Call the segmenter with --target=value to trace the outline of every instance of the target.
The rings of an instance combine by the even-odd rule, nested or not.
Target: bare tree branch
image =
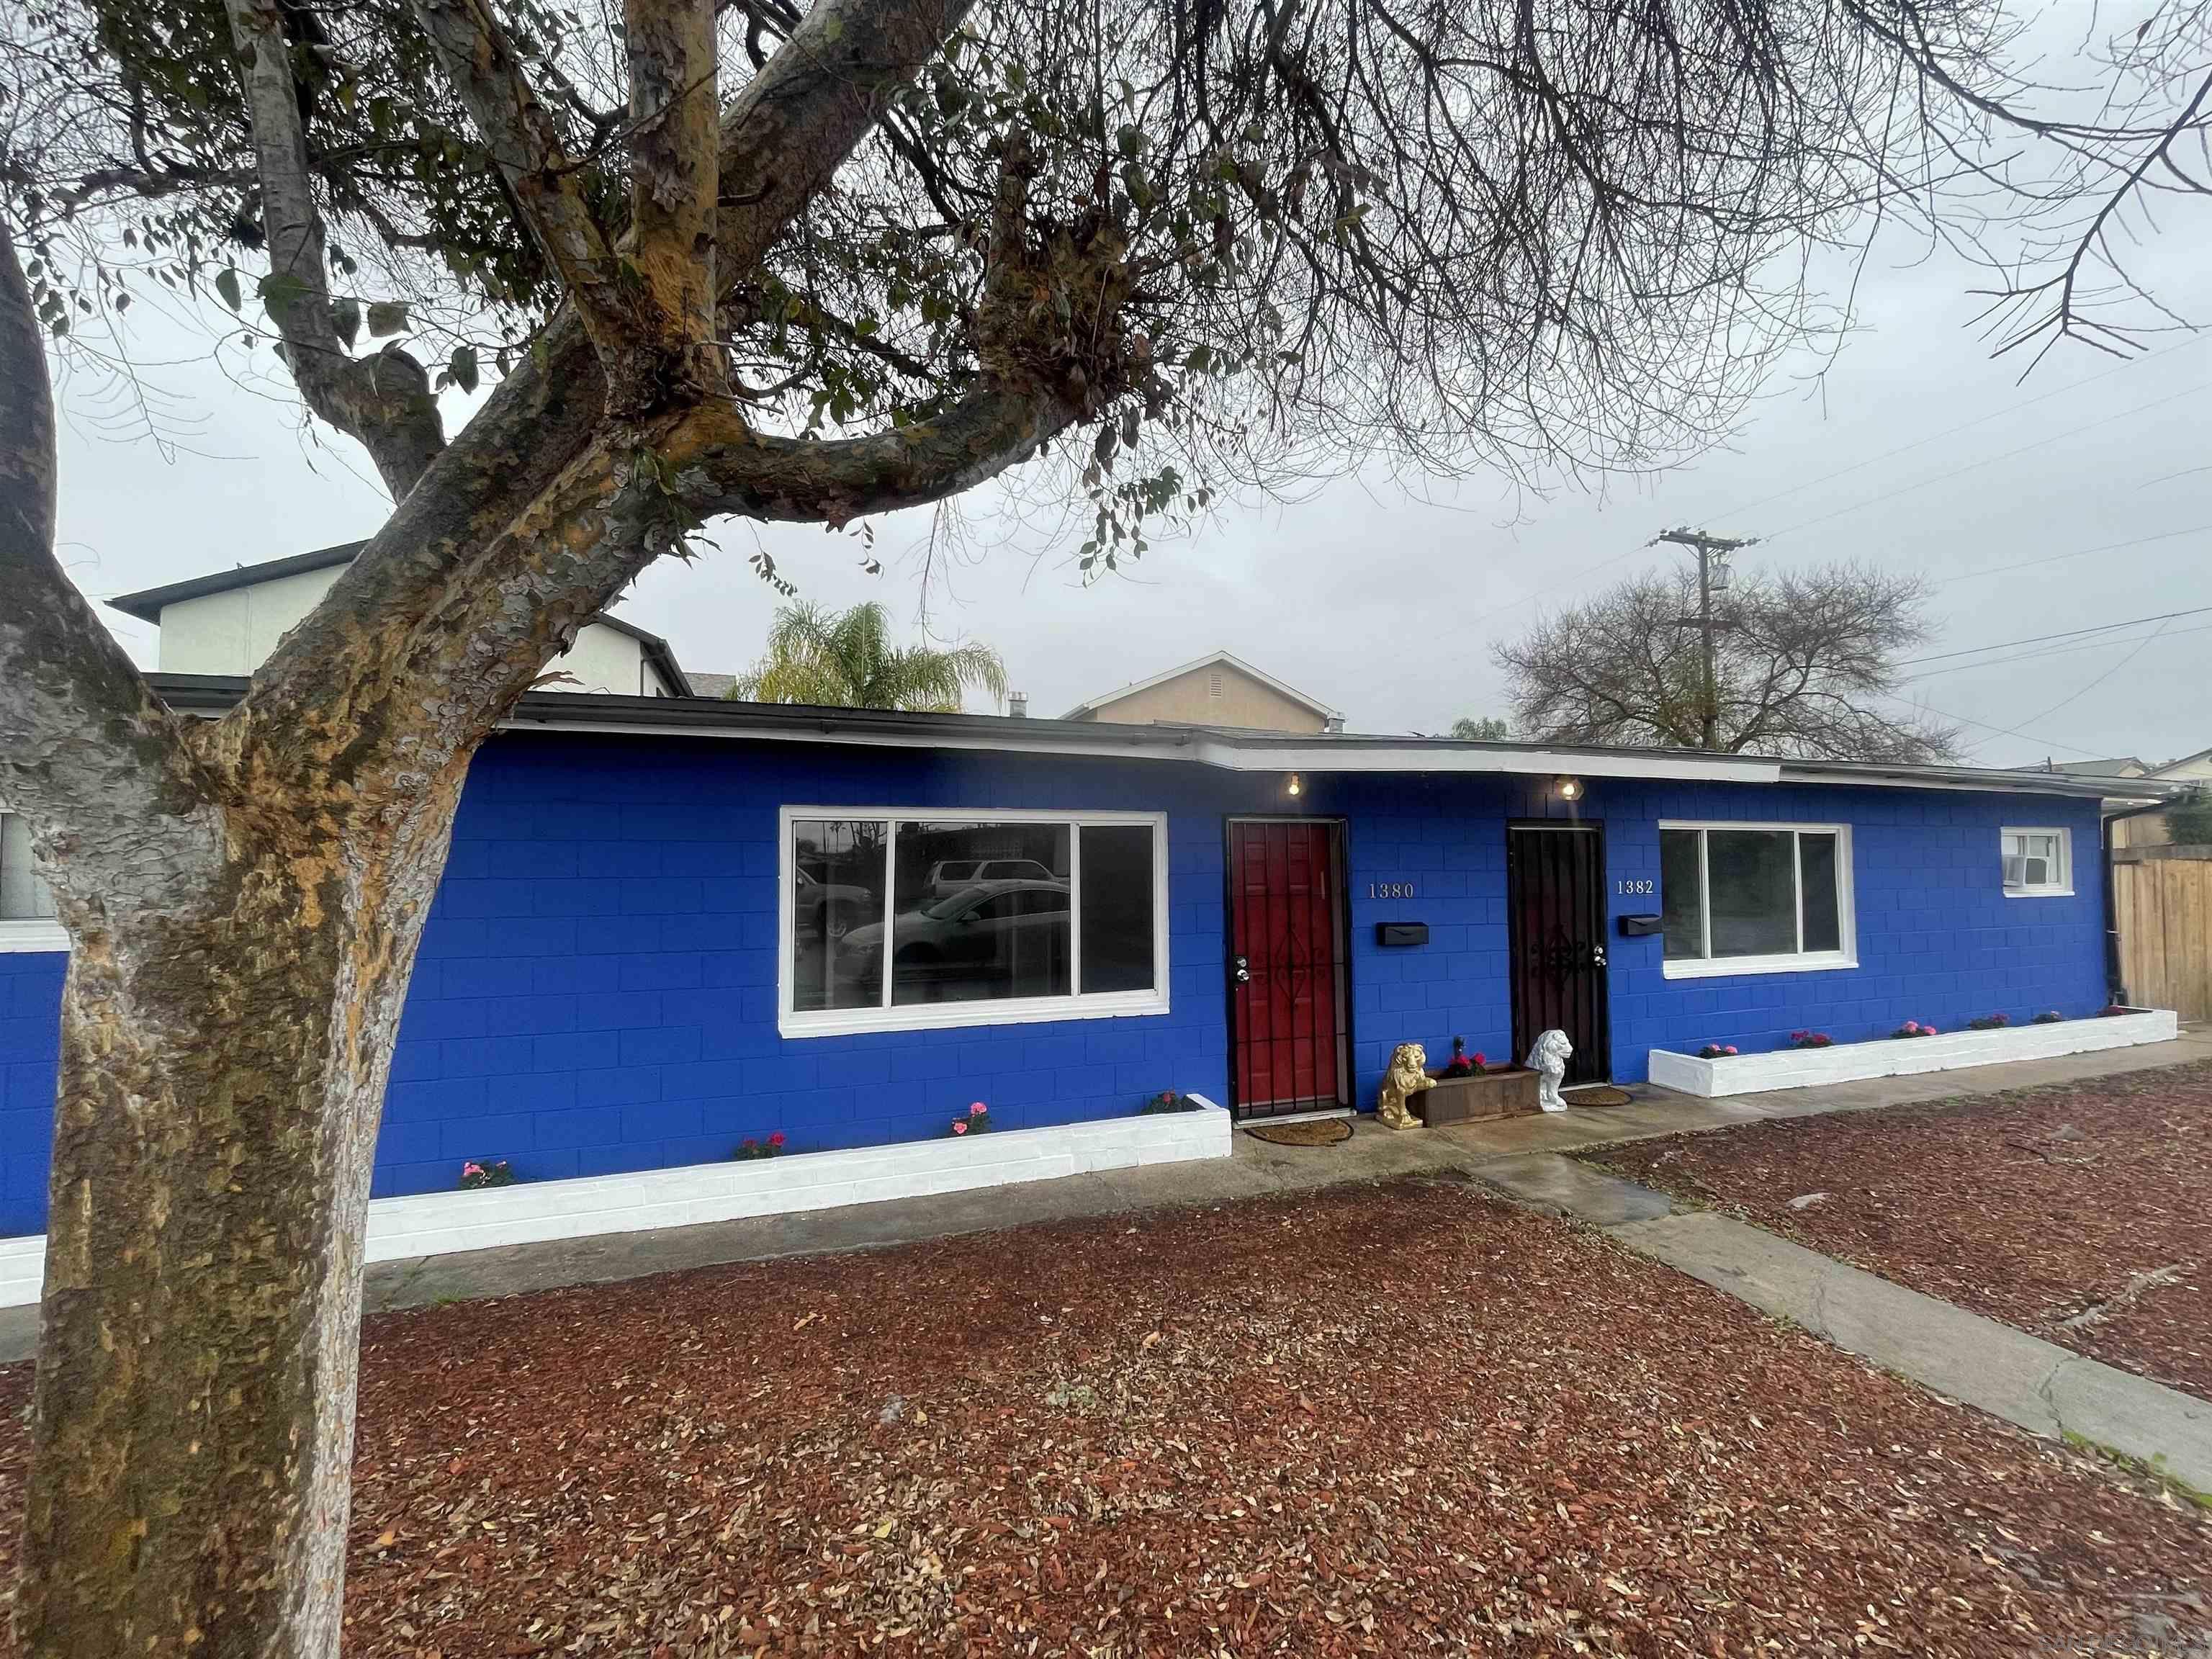
[[[1782,575],[1742,574],[1716,608],[1720,640],[1716,651],[1718,746],[1724,751],[1841,759],[1933,761],[1956,758],[1956,731],[1885,713],[1876,705],[1897,693],[1896,655],[1929,637],[1921,582],[1847,565]],[[1493,649],[1507,676],[1516,729],[1535,740],[1694,748],[1703,742],[1703,672],[1696,629],[1697,586],[1694,574],[1680,570],[1629,580]]]
[[[286,361],[305,400],[319,416],[364,445],[395,501],[405,495],[444,446],[443,427],[422,367],[395,343],[365,358],[354,358],[337,325],[321,212],[313,198],[290,43],[285,34],[278,0],[224,0],[250,106],[270,267],[262,297],[284,343]]]
[[[70,927],[82,936],[113,911],[167,908],[179,902],[179,877],[217,867],[219,846],[204,781],[198,776],[175,717],[161,702],[53,556],[56,475],[53,415],[40,328],[6,220],[0,216],[0,384],[9,390],[0,400],[0,589],[9,596],[0,609],[0,799],[29,814],[46,870]]]

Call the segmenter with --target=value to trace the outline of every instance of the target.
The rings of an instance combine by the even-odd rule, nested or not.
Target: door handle
[[[1590,948],[1589,966],[1601,969],[1607,966],[1607,947],[1601,943],[1595,943]]]
[[[1239,985],[1249,984],[1251,977],[1248,957],[1237,956],[1231,959],[1231,979],[1232,983]]]

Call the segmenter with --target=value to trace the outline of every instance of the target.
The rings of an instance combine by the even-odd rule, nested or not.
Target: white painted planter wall
[[[1648,1075],[1651,1083],[1690,1094],[1714,1097],[1853,1080],[1945,1071],[2012,1060],[2023,1060],[2173,1040],[2178,1035],[2178,1016],[2167,1010],[2132,1010],[2125,1014],[1984,1030],[1960,1030],[1930,1037],[1893,1039],[1706,1060],[1664,1049],[1650,1050]]]
[[[592,1236],[692,1225],[981,1188],[1103,1170],[1229,1157],[1232,1146],[1230,1114],[1208,1101],[1200,1110],[1080,1122],[1055,1127],[596,1177],[520,1184],[501,1188],[410,1195],[374,1200],[369,1206],[366,1260],[374,1262]],[[27,1305],[39,1299],[46,1239],[41,1235],[0,1240],[0,1306]]]

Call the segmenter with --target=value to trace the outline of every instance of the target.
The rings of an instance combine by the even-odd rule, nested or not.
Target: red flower
[[[783,1132],[779,1131],[771,1133],[769,1139],[769,1145],[780,1149],[786,1144],[787,1137]]]
[[[1471,1056],[1472,1064],[1479,1067],[1484,1066],[1486,1062],[1484,1053],[1478,1051]]]

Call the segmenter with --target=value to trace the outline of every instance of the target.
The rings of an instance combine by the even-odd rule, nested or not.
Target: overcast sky
[[[1912,692],[1968,726],[1973,761],[1998,765],[2132,752],[2160,760],[2212,745],[2212,452],[2205,441],[2212,340],[2172,333],[2133,362],[2062,348],[2024,384],[1970,331],[1978,272],[1901,247],[1868,270],[1857,298],[1859,331],[1818,385],[1778,383],[1725,448],[1660,479],[1517,501],[1495,477],[1435,483],[1412,496],[1394,483],[1336,480],[1302,503],[1234,507],[1190,539],[1158,544],[1132,575],[1085,586],[1061,554],[1015,538],[943,574],[930,599],[933,629],[993,643],[1041,715],[1222,647],[1345,712],[1354,732],[1439,732],[1459,714],[1504,712],[1488,647],[1553,607],[1680,555],[1642,544],[1678,522],[1771,539],[1741,556],[1748,563],[1793,568],[1850,556],[1935,580],[1935,654],[2202,608],[2089,639],[1928,663]],[[152,374],[182,447],[147,441],[87,378],[65,386],[62,461],[63,557],[95,599],[370,534],[386,511],[371,470],[347,441],[307,436],[287,401],[241,388],[207,358],[204,337],[149,323],[147,349],[172,361]],[[620,608],[629,619],[668,636],[687,668],[734,672],[756,656],[775,597],[748,568],[751,529],[722,526],[720,556],[654,568]],[[862,574],[858,538],[777,527],[762,532],[785,576],[831,605],[880,598],[913,632],[922,599],[918,550],[929,520],[913,514],[878,521],[879,576]],[[2212,225],[2201,215],[2148,252],[2162,297],[2197,320],[2212,320]],[[103,612],[140,659],[152,665],[152,628]]]

